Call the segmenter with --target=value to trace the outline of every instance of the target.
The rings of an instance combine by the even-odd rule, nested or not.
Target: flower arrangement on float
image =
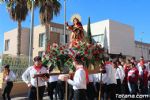
[[[62,71],[65,69],[74,70],[73,61],[75,56],[79,54],[83,56],[82,61],[84,62],[84,66],[89,67],[91,67],[91,65],[95,67],[99,65],[102,61],[104,52],[104,48],[102,48],[101,44],[96,43],[90,44],[86,42],[78,41],[80,42],[74,42],[72,47],[70,49],[69,44],[63,45],[59,45],[55,43],[51,44],[53,45],[48,45],[47,49],[44,56],[43,55],[44,60],[43,58],[43,64],[46,65],[52,69],[56,67],[58,67],[59,70]]]

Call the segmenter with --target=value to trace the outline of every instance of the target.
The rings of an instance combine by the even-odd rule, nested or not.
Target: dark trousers
[[[2,94],[3,98],[3,100],[6,100],[6,96],[7,96],[7,99],[10,100],[11,100],[10,96],[10,92],[11,92],[13,86],[13,82],[6,82],[6,84],[4,88],[4,90]]]
[[[72,100],[73,98],[74,93],[73,86],[69,84],[68,85],[68,100]]]
[[[122,90],[121,84],[121,80],[119,79],[117,79],[116,92],[116,94],[121,94]]]
[[[130,92],[129,93],[128,83],[126,82],[123,83],[123,89],[122,87],[123,91],[124,94],[129,94]]]
[[[64,99],[65,89],[65,82],[63,81],[58,80],[57,85],[57,87],[59,91],[58,90],[59,99],[62,100]]]
[[[110,84],[106,86],[107,90],[106,88],[106,100],[108,100],[110,97],[110,100],[116,100],[116,84]]]
[[[144,83],[144,80],[140,79],[139,90],[140,93],[143,94],[148,94],[148,85],[147,87]]]
[[[97,82],[95,84],[95,94],[96,100],[100,99],[99,98],[99,91],[101,94],[101,98],[100,96],[101,100],[106,100],[106,84],[101,84],[101,92],[100,89],[100,84],[101,83]]]
[[[74,100],[86,100],[86,90],[84,89],[77,89],[79,90],[74,90]]]
[[[89,82],[87,85],[87,96],[88,100],[94,100],[95,95],[95,91],[93,82]]]
[[[50,82],[50,84],[48,81],[48,94],[50,98],[50,100],[53,100],[54,88],[55,90],[55,96],[57,100],[57,90],[56,85],[57,87],[57,81],[54,82]]]
[[[130,89],[130,93],[133,94],[137,94],[138,92],[138,87],[137,83],[132,82],[128,82],[128,85]]]
[[[29,91],[29,92],[28,96],[29,100],[37,100],[37,94],[36,87],[32,86]],[[44,93],[45,89],[45,86],[40,86],[39,88],[38,86],[39,94],[39,100],[43,100]]]

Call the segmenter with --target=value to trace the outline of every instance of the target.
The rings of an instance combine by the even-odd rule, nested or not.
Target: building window
[[[92,38],[94,43],[98,42],[99,43],[103,44],[104,42],[104,34],[100,34],[98,35],[93,35]]]
[[[5,51],[8,51],[10,46],[10,40],[5,40]]]
[[[44,47],[45,45],[45,34],[43,33],[41,34],[39,34],[39,47]]]
[[[39,51],[38,54],[38,56],[43,57],[43,55],[44,51]]]

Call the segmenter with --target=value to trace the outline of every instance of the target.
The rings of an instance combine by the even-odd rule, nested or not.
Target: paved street
[[[11,98],[11,100],[28,100],[26,94],[24,95],[16,96]],[[46,93],[43,100],[49,100],[48,95],[47,97]]]

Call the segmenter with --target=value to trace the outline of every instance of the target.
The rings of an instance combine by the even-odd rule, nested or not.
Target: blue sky
[[[117,21],[127,24],[128,24],[134,27],[135,34],[135,38],[136,40],[140,40],[142,36],[143,41],[147,43],[150,43],[150,0],[66,0],[67,2],[67,20],[70,21],[70,17],[75,13],[79,13],[81,15],[83,24],[87,24],[88,16],[92,17],[91,18],[91,23],[107,19],[111,19]],[[4,39],[3,41],[4,36],[4,32],[8,32],[7,31],[17,27],[17,23],[11,20],[7,12],[6,8],[4,4],[0,4],[0,53],[1,53],[3,49]],[[63,19],[64,13],[63,4],[63,0],[60,0],[62,7],[60,14],[56,17],[54,17],[53,22],[63,23],[64,21],[64,17]],[[27,18],[25,19],[27,20],[22,23],[22,27],[30,27],[30,13],[29,13]],[[35,19],[34,24],[36,25],[40,24],[38,14],[39,9],[36,9],[35,12]],[[140,34],[143,32],[144,32],[144,34]]]

